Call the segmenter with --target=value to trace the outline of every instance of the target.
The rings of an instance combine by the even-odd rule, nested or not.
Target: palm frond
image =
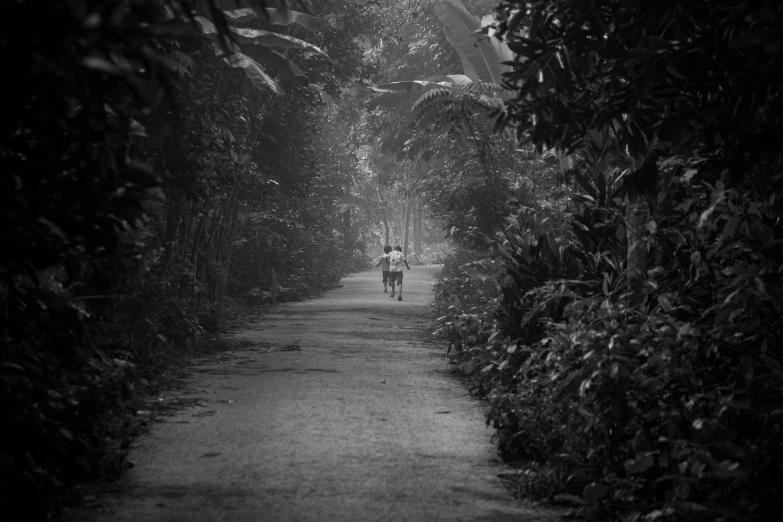
[[[412,107],[413,111],[425,110],[433,104],[444,100],[445,99],[453,99],[454,93],[451,89],[441,88],[439,89],[432,89],[422,94],[414,103]]]

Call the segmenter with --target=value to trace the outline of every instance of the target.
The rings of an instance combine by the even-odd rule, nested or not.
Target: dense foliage
[[[77,482],[122,471],[126,449],[138,423],[132,402],[173,352],[182,356],[222,324],[225,310],[238,304],[265,303],[300,298],[334,284],[340,276],[368,263],[350,234],[351,222],[336,214],[333,206],[348,190],[357,162],[343,160],[349,151],[331,147],[321,138],[328,126],[323,91],[335,93],[367,72],[358,48],[338,18],[358,9],[331,3],[312,14],[278,10],[243,11],[242,17],[222,10],[263,7],[263,2],[76,1],[44,6],[31,0],[3,4],[1,48],[14,79],[4,116],[0,158],[4,174],[2,184],[4,256],[1,271],[2,344],[0,348],[0,506],[4,513],[24,513],[27,520],[45,519],[61,507]],[[318,46],[343,52],[339,67]],[[252,42],[253,58],[238,46]],[[234,27],[245,27],[241,42]],[[290,8],[309,9],[292,1]]]
[[[447,314],[442,320],[458,362],[492,406],[489,421],[497,428],[501,451],[510,459],[527,462],[516,483],[525,491],[589,506],[600,519],[774,520],[779,514],[783,398],[781,270],[782,158],[776,144],[780,142],[781,104],[779,75],[781,7],[771,2],[703,2],[643,4],[620,0],[605,2],[509,2],[502,4],[499,28],[518,57],[504,81],[518,96],[507,102],[504,117],[522,140],[572,153],[573,167],[541,197],[518,206],[507,216],[490,259],[468,265],[455,259],[446,272],[463,286],[501,287],[496,301],[476,302],[442,285]],[[564,193],[569,197],[565,207],[557,205]]]

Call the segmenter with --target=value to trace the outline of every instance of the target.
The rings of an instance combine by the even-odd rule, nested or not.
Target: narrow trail
[[[130,457],[136,465],[109,495],[101,496],[99,509],[91,509],[89,520],[110,522],[184,521],[273,521],[538,521],[554,519],[542,510],[526,507],[510,498],[497,477],[500,470],[480,405],[449,372],[441,347],[428,342],[432,284],[439,268],[415,266],[404,274],[404,301],[393,300],[383,293],[379,270],[364,272],[342,279],[343,287],[326,293],[322,298],[282,306],[236,334],[254,345],[194,367],[181,394],[200,397],[200,403],[163,420],[142,437]],[[293,351],[271,351],[297,342]]]

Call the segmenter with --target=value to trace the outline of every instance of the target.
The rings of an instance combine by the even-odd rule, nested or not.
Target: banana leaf
[[[326,20],[307,14],[301,12],[268,7],[265,9],[266,19],[270,24],[275,25],[287,26],[292,24],[296,24],[306,29],[313,31],[321,31],[328,30],[331,26]],[[256,9],[250,8],[244,8],[222,12],[226,17],[235,22],[243,22],[258,18],[265,19]]]
[[[260,90],[270,89],[277,94],[281,94],[283,92],[278,83],[264,71],[260,64],[242,52],[236,52],[226,55],[220,47],[213,42],[213,51],[219,56],[230,66],[236,68],[241,68],[254,87]]]
[[[478,82],[480,80],[474,68],[463,49],[458,44],[447,27],[443,27],[444,34],[448,42],[457,53],[462,65],[463,69],[465,75],[474,81]]]
[[[459,49],[458,54],[463,53],[472,66],[478,80],[491,83],[501,84],[502,74],[501,59],[487,36],[480,31],[481,25],[479,19],[470,14],[459,0],[444,0],[435,6],[437,15],[447,28],[452,38],[450,42],[455,49]],[[469,71],[466,69],[466,75],[470,76]]]
[[[488,36],[487,36],[490,42],[495,49],[498,57],[501,62],[501,68],[503,72],[510,71],[514,69],[509,65],[505,65],[504,62],[509,62],[514,61],[514,54],[506,43],[494,36],[494,30],[490,30]],[[486,27],[493,24],[497,21],[493,15],[487,15],[481,18],[481,26]]]
[[[259,29],[239,28],[229,26],[230,31],[234,34],[234,38],[241,43],[246,43],[271,47],[278,47],[286,49],[301,49],[318,54],[326,58],[330,63],[334,63],[325,52],[316,46],[300,39],[290,36]],[[196,16],[195,19],[201,26],[203,34],[210,35],[217,35],[217,30],[214,24],[202,16]]]
[[[282,54],[267,47],[259,45],[244,44],[240,46],[243,53],[265,66],[268,66],[285,75],[293,77],[303,84],[309,83],[309,79],[297,65]]]
[[[444,75],[442,76],[436,76],[421,80],[412,80],[392,82],[370,87],[377,92],[421,92],[436,88],[443,88],[441,87],[463,89],[474,83],[467,75]]]

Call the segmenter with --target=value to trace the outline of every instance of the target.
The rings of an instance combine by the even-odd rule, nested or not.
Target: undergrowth
[[[494,426],[501,455],[521,469],[513,475],[513,487],[520,494],[581,506],[595,520],[704,520],[763,521],[780,519],[779,496],[783,488],[783,397],[781,269],[783,265],[778,194],[761,201],[742,188],[727,188],[722,182],[683,176],[682,160],[661,164],[665,177],[645,230],[647,270],[637,287],[626,268],[624,209],[621,186],[602,177],[603,184],[584,171],[575,171],[581,192],[572,194],[573,209],[554,224],[545,208],[519,207],[489,252],[455,254],[448,259],[437,287],[438,332],[448,340],[448,356],[471,381],[471,391],[489,401],[488,423]]]

